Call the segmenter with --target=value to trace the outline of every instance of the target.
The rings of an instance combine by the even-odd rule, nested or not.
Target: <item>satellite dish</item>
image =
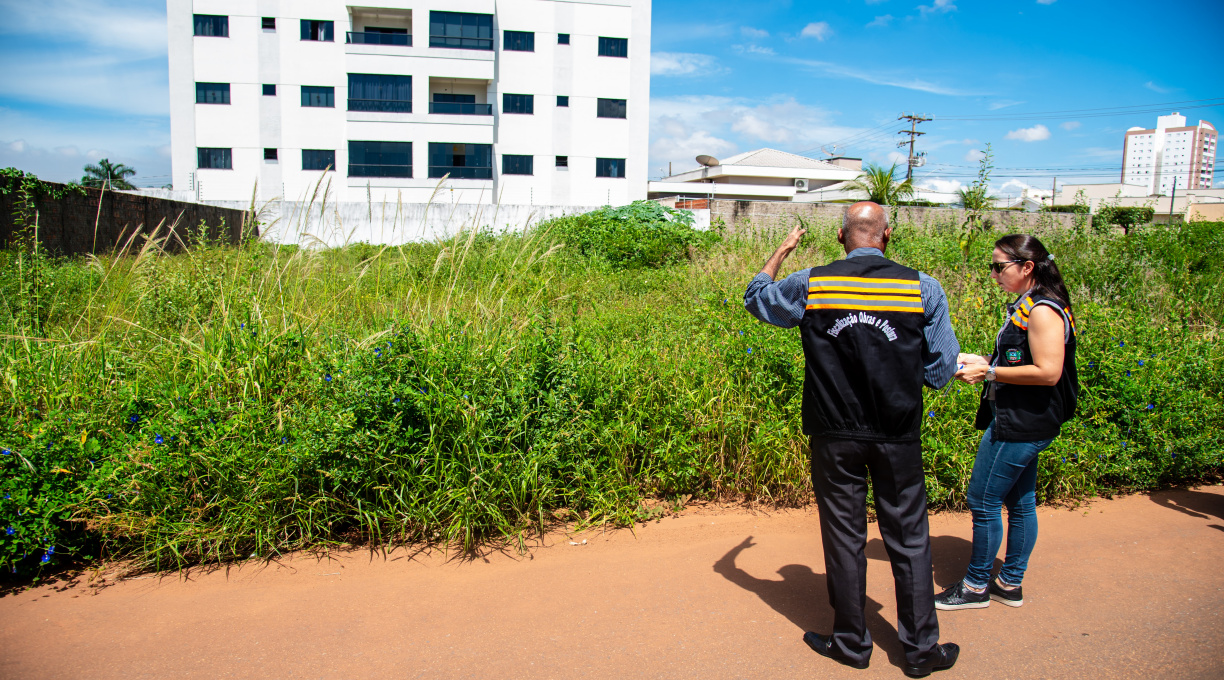
[[[822,146],[821,149],[822,152],[831,157],[837,156],[839,150],[842,146],[834,144],[828,147]]]
[[[719,165],[719,160],[713,156],[707,155],[698,155],[695,160],[700,164],[707,167],[714,167]]]

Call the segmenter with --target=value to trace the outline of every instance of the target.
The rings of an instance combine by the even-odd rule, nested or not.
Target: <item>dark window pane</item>
[[[503,113],[524,114],[533,114],[534,110],[533,95],[509,94],[503,94]]]
[[[596,158],[596,177],[625,178],[625,159]]]
[[[231,148],[198,148],[198,160],[197,167],[200,169],[232,169]]]
[[[363,32],[347,32],[346,37],[346,42],[354,44],[367,44],[411,46],[412,42],[411,36],[405,28],[366,27]]]
[[[560,33],[562,34],[558,34],[558,44],[565,45],[570,45],[570,34],[564,33]]]
[[[228,37],[228,16],[198,14],[194,14],[193,18],[194,36],[219,37]]]
[[[492,144],[471,144],[429,143],[429,178],[439,178],[449,174],[452,178],[463,179],[492,179]]]
[[[262,28],[268,30],[275,30],[276,26],[276,19],[273,17],[262,17]]]
[[[557,107],[569,107],[569,96],[565,96],[559,95],[557,98]]]
[[[529,155],[516,155],[504,154],[502,157],[503,160],[502,175],[533,175],[533,156]]]
[[[556,156],[555,166],[559,168],[564,167],[568,167],[568,156]]]
[[[264,160],[278,160],[278,150],[274,148],[264,148]]]
[[[349,74],[348,79],[349,94],[348,111],[367,111],[408,113],[412,111],[411,96],[411,76],[371,74]]]
[[[213,104],[230,104],[230,84],[226,83],[206,83],[196,82],[196,103]]]
[[[301,40],[306,41],[321,41],[330,42],[334,40],[334,34],[333,32],[334,22],[302,19],[301,22]]]
[[[406,142],[349,141],[349,177],[412,177],[412,143]]]
[[[277,86],[274,84],[263,84],[263,95],[268,96],[275,96],[277,92],[276,91]]]
[[[480,14],[438,11],[430,11],[430,47],[438,47],[481,50],[493,50],[493,16],[489,14]]]
[[[620,99],[607,99],[599,98],[597,104],[597,117],[608,118],[627,118],[627,104],[626,100]]]
[[[433,93],[433,101],[436,103],[475,103],[475,95],[469,94]]]
[[[304,107],[334,107],[334,87],[312,86],[301,86],[301,105]]]
[[[302,170],[316,170],[320,171],[330,169],[335,169],[335,150],[322,150],[302,149]]]
[[[598,37],[598,52],[599,56],[619,57],[627,57],[627,47],[628,39],[620,38]]]
[[[503,51],[517,51],[534,52],[534,32],[529,32],[515,31],[505,30],[503,38]]]

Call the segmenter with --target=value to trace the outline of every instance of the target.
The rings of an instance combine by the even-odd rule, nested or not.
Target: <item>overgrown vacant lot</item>
[[[798,334],[758,324],[741,307],[743,289],[777,239],[697,233],[657,208],[638,205],[549,222],[516,235],[466,230],[447,242],[387,248],[359,245],[322,252],[255,243],[238,248],[197,245],[181,255],[159,255],[155,243],[119,255],[59,260],[16,249],[0,253],[0,371],[4,396],[0,434],[0,568],[29,574],[67,557],[128,556],[149,567],[171,567],[342,542],[515,540],[562,517],[623,524],[651,516],[641,499],[724,498],[794,505],[809,500],[806,445],[798,423],[803,360]],[[1039,493],[1046,502],[1218,476],[1224,465],[1224,353],[1218,342],[1224,305],[1221,223],[1147,228],[1131,235],[1042,233],[1072,289],[1080,336],[1081,413],[1042,456]],[[981,235],[964,258],[954,229],[923,231],[899,224],[888,254],[943,281],[964,350],[986,352],[1002,319],[1002,296],[986,273],[993,235]],[[928,392],[923,434],[929,499],[934,507],[961,507],[978,436],[971,426],[977,392],[958,383],[943,393]],[[787,267],[812,266],[841,256],[833,224],[815,225]]]

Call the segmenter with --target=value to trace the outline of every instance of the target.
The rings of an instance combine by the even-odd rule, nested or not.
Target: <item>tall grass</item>
[[[124,555],[148,567],[171,567],[343,542],[427,541],[470,547],[485,539],[517,541],[561,518],[622,524],[649,516],[641,499],[701,497],[796,505],[809,499],[806,445],[798,427],[803,355],[797,334],[757,323],[741,309],[742,289],[775,245],[770,237],[700,235],[660,214],[602,211],[499,235],[469,224],[448,239],[394,248],[357,244],[328,251],[252,242],[238,248],[198,242],[181,255],[163,255],[155,239],[114,255],[51,261],[41,287],[42,333],[32,333],[13,252],[0,253],[0,389],[4,394],[0,492],[0,567],[30,571],[65,556]],[[1069,233],[1044,234],[1075,294],[1084,392],[1080,416],[1042,457],[1040,492],[1045,501],[1154,486],[1219,474],[1224,355],[1217,342],[1224,305],[1218,224],[1153,229],[1128,237]],[[1001,320],[1001,297],[985,273],[991,239],[983,239],[965,264],[955,232],[898,226],[889,255],[940,278],[948,293],[955,327],[966,350],[986,351]],[[977,393],[955,385],[944,393],[928,393],[923,437],[932,506],[961,507],[978,435],[970,426]],[[796,268],[827,262],[841,254],[830,223],[816,228],[788,263]],[[651,223],[674,236],[634,250]]]

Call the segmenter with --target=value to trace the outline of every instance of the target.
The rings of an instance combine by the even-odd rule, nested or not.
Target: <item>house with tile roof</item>
[[[810,202],[845,198],[842,188],[845,182],[855,179],[861,172],[861,159],[841,157],[820,160],[763,147],[720,160],[707,157],[707,165],[648,183],[648,197],[654,199],[718,199]]]

